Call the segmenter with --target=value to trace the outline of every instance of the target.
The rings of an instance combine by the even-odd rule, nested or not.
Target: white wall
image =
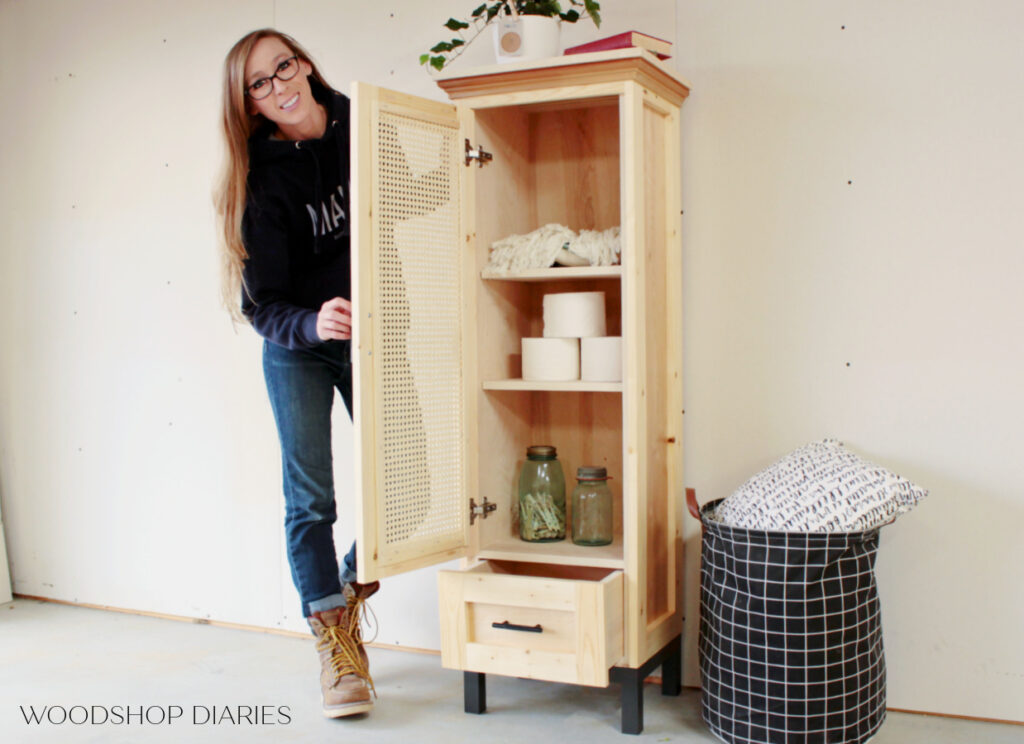
[[[704,501],[726,495],[759,469],[804,442],[833,435],[860,453],[931,489],[931,498],[882,533],[878,570],[889,675],[890,706],[1024,721],[1024,549],[1018,532],[1024,521],[1023,397],[1019,382],[1024,356],[1024,209],[1024,46],[1019,42],[1024,6],[1011,0],[964,3],[928,0],[857,2],[679,0],[680,63],[695,88],[685,106],[684,187],[686,446],[687,481]],[[697,540],[687,550],[690,585],[696,582]],[[692,627],[687,650],[696,655]]]
[[[1024,105],[1017,94],[1024,65],[1013,35],[1024,11],[1009,0],[962,4],[927,1],[839,3],[799,0],[757,4],[728,0],[606,0],[604,35],[636,27],[678,42],[677,66],[695,87],[684,109],[684,228],[687,480],[704,500],[723,495],[786,450],[827,434],[932,489],[931,500],[884,532],[879,568],[890,675],[890,706],[1024,720],[1022,551],[1013,532],[1024,514],[1016,423],[1024,412],[1014,373],[1021,367],[1020,209]],[[0,489],[15,592],[52,598],[297,630],[303,629],[283,553],[277,442],[260,372],[258,340],[248,328],[234,332],[217,303],[217,262],[210,193],[220,155],[217,125],[219,68],[229,45],[251,28],[274,24],[304,42],[336,88],[356,79],[443,99],[416,61],[419,53],[444,36],[440,21],[467,13],[474,3],[318,0],[147,1],[5,0],[0,3],[0,95],[8,104],[0,129]],[[438,642],[434,570],[390,580],[374,602],[383,642],[436,649]],[[335,417],[341,515],[352,514],[346,485],[352,429],[340,409]],[[482,38],[462,60],[467,66],[491,61]],[[697,541],[689,541],[690,606],[693,619]],[[565,34],[570,45],[597,35],[582,24]],[[688,679],[694,683],[694,622],[689,622]],[[336,537],[345,546],[353,532],[340,523]]]

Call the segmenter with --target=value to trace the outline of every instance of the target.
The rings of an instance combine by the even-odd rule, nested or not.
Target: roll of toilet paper
[[[621,337],[593,337],[581,339],[581,379],[585,381],[620,382],[623,376],[622,343]]]
[[[534,381],[567,381],[578,380],[580,375],[580,351],[579,338],[522,338],[522,379]]]
[[[550,338],[587,337],[604,336],[606,332],[605,317],[605,292],[577,292],[571,293],[548,294],[543,296],[543,336]]]

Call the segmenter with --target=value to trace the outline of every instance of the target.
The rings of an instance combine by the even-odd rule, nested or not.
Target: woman
[[[222,121],[227,150],[226,169],[216,198],[224,248],[224,298],[235,319],[245,318],[264,339],[263,370],[281,444],[289,563],[305,616],[318,639],[324,714],[334,718],[370,710],[373,686],[359,630],[360,604],[380,586],[356,584],[354,544],[345,557],[340,577],[332,532],[336,516],[332,469],[330,413],[336,388],[352,414],[349,199],[349,102],[345,96],[331,89],[306,51],[290,37],[270,28],[248,34],[236,43],[225,59]]]

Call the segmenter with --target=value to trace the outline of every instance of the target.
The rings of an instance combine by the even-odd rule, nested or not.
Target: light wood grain
[[[607,266],[561,267],[523,271],[506,274],[499,274],[486,270],[481,273],[481,277],[486,280],[498,281],[531,282],[547,282],[562,281],[575,279],[610,278],[621,278],[622,272],[621,266],[617,265]]]
[[[509,95],[527,91],[546,90],[577,85],[590,87],[628,79],[636,81],[678,106],[687,97],[690,87],[688,82],[646,49],[630,48],[587,54],[548,58],[543,60],[479,68],[468,73],[459,71],[438,76],[438,84],[453,100],[499,94]]]
[[[505,572],[529,570],[518,564],[493,564],[485,563],[463,572],[442,572],[439,585],[442,593],[442,664],[448,668],[606,687],[609,668],[621,654],[622,572],[614,571],[595,572],[592,568],[559,567],[553,571],[561,576],[547,576],[548,567],[531,566],[534,576]],[[539,628],[540,632],[526,632],[494,626],[502,623]]]
[[[361,83],[354,83],[350,91],[351,111],[351,212],[352,232],[351,245],[352,299],[355,312],[352,341],[353,357],[353,424],[356,437],[353,476],[356,490],[355,519],[361,540],[357,538],[357,560],[360,581],[365,583],[379,578],[372,557],[376,551],[377,519],[376,499],[377,485],[375,406],[372,310],[373,295],[372,256],[373,247],[371,224],[373,196],[373,179],[372,160],[368,157],[372,143],[372,114],[378,89]]]
[[[502,390],[572,392],[621,392],[623,388],[622,383],[586,381],[542,381],[515,379],[493,380],[482,382],[483,390]]]
[[[466,416],[464,427],[466,441],[463,492],[467,501],[475,494],[479,478],[479,388],[480,382],[476,340],[478,336],[478,286],[479,260],[476,237],[477,181],[478,168],[463,166],[460,170],[462,199],[461,216],[464,239],[462,258],[463,305],[462,312],[463,346],[463,373],[464,377],[463,404]],[[467,106],[459,104],[457,111],[462,138],[476,143],[475,113]],[[479,549],[479,530],[470,530],[467,519],[464,529],[467,536],[468,555],[475,555]]]
[[[666,136],[664,115],[644,101],[642,112],[644,193],[643,230],[644,253],[642,265],[646,312],[645,406],[647,486],[646,490],[646,532],[647,556],[645,597],[648,621],[665,613],[670,600],[669,573],[671,569],[669,558],[671,519],[667,477],[667,442],[668,354],[670,337],[681,333],[681,328],[670,321],[669,307],[675,298],[669,296],[668,287],[671,281],[667,274],[667,241],[668,219],[666,212],[667,173],[665,156]]]
[[[393,519],[380,496],[390,485],[384,467],[384,419],[387,404],[381,355],[388,329],[383,327],[379,298],[387,285],[379,274],[383,246],[389,239],[398,250],[398,228],[413,217],[388,217],[390,228],[384,229],[384,211],[377,206],[384,200],[380,162],[394,146],[381,139],[382,121],[393,122],[395,118],[381,120],[385,114],[398,115],[405,120],[439,125],[430,130],[441,133],[452,151],[459,152],[457,107],[358,83],[352,87],[352,148],[354,181],[352,219],[353,302],[356,315],[354,326],[354,423],[356,430],[355,476],[359,503],[357,507],[357,559],[361,581],[370,581],[465,555],[467,549],[465,523],[469,504],[462,499],[466,482],[463,468],[470,459],[465,441],[452,461],[464,466],[458,477],[463,487],[449,490],[449,499],[456,499],[458,504],[435,504],[436,493],[426,490],[432,500],[426,512],[455,513],[455,529],[403,532],[389,531]],[[428,431],[420,413],[409,425],[421,428],[423,447],[408,447],[398,455],[409,461],[408,466],[427,477],[430,471]],[[453,314],[462,320],[471,314],[465,306],[457,305]],[[439,167],[456,174],[453,163],[442,163]],[[411,378],[413,371],[408,358],[404,375]],[[427,163],[437,159],[436,150],[426,154]],[[459,291],[451,303],[464,302]],[[454,202],[462,204],[457,185]],[[416,277],[405,276],[406,288]],[[465,398],[465,386],[455,393]],[[458,185],[462,176],[454,175],[454,183]],[[398,198],[397,192],[389,192],[390,199]],[[459,278],[466,273],[457,267]],[[398,155],[412,155],[406,149]],[[457,225],[454,234],[462,234]],[[445,382],[433,380],[434,386]]]
[[[679,610],[681,538],[676,516],[682,495],[681,288],[679,149],[679,106],[689,92],[687,83],[643,50],[618,51],[444,76],[440,84],[461,107],[466,136],[495,155],[491,165],[471,168],[474,183],[466,239],[474,255],[475,305],[466,309],[476,321],[473,352],[467,358],[476,380],[476,476],[469,495],[498,504],[497,512],[474,525],[474,556],[485,561],[441,580],[443,643],[460,647],[449,654],[453,668],[589,684],[606,684],[610,664],[638,667],[682,630]],[[578,465],[606,465],[615,501],[615,542],[604,549],[583,549],[568,542],[530,545],[517,537],[517,480],[527,445],[556,445],[570,495]],[[521,381],[521,338],[543,335],[542,303],[544,294],[569,291],[605,291],[608,334],[623,336],[624,380],[609,387],[580,383],[535,383]],[[485,270],[490,244],[499,239],[531,231],[550,221],[578,230],[622,226],[622,266],[578,269],[536,269],[513,276],[497,276]],[[551,628],[549,637],[530,643],[529,635],[492,628],[502,621]]]
[[[581,546],[573,544],[569,537],[563,541],[547,543],[530,543],[520,540],[517,535],[495,536],[482,545],[477,554],[480,558],[496,560],[521,561],[535,563],[555,563],[565,565],[623,568],[624,564],[621,534],[612,544],[605,546]]]
[[[574,230],[602,230],[620,225],[619,183],[620,171],[618,124],[618,106],[617,105],[534,112],[530,114],[531,158],[534,162],[538,226],[553,222],[565,225]]]
[[[623,251],[622,308],[624,373],[623,414],[623,489],[626,494],[623,511],[626,567],[625,659],[630,667],[640,667],[644,661],[642,629],[646,626],[645,583],[647,554],[646,533],[646,501],[647,491],[646,446],[646,291],[643,264],[645,253],[643,218],[645,208],[642,127],[642,92],[638,85],[628,84],[620,112],[621,149],[622,153]]]
[[[505,108],[513,106],[526,114],[546,110],[565,110],[596,105],[608,105],[622,95],[624,84],[620,81],[606,83],[586,85],[575,85],[551,88],[530,88],[491,95],[483,94],[461,99],[471,104],[474,110],[481,111],[494,108]]]

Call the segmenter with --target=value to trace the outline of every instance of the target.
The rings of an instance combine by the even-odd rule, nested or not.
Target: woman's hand
[[[316,329],[317,336],[322,340],[343,340],[352,338],[352,307],[349,301],[338,296],[325,302],[322,306],[317,316]]]

